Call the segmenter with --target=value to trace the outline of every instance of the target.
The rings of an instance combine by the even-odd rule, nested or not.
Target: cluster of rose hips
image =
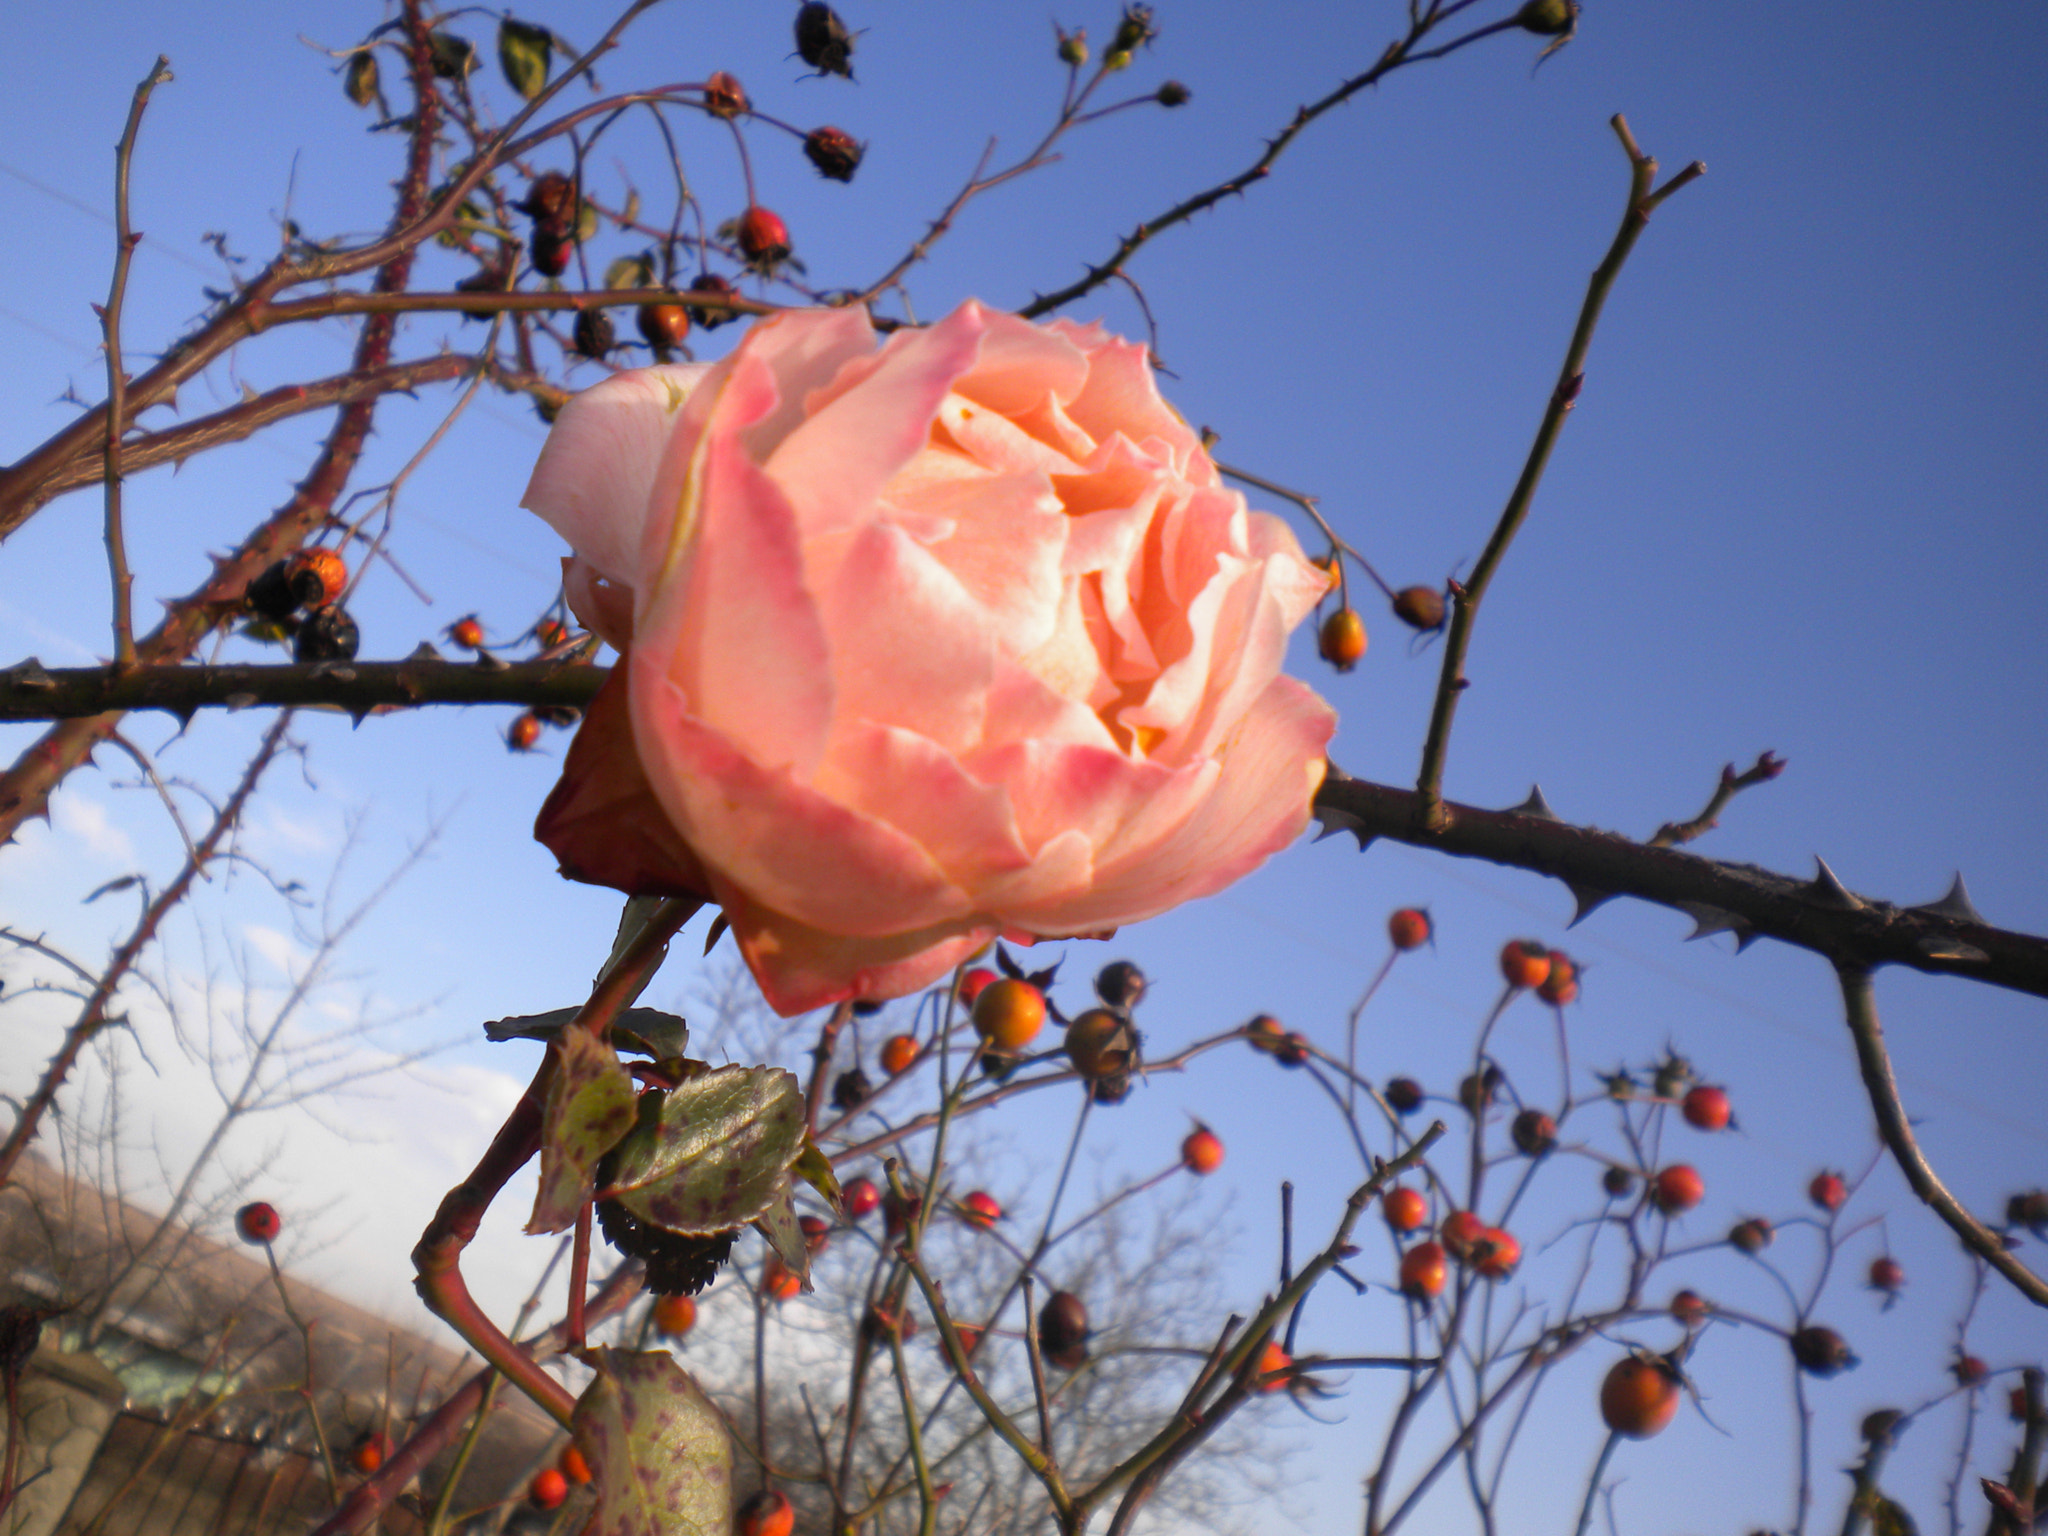
[[[347,565],[338,550],[308,546],[270,565],[246,586],[243,605],[253,618],[243,634],[262,640],[292,639],[294,659],[301,663],[349,661],[359,650],[360,632],[354,620],[339,603],[349,583]]]

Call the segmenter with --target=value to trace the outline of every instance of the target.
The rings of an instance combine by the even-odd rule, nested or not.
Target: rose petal
[[[585,712],[566,757],[563,774],[545,802],[536,823],[535,837],[555,854],[566,878],[619,889],[630,895],[710,895],[710,884],[696,857],[652,789],[634,746],[627,671],[623,664],[614,668]]]
[[[1285,676],[1275,678],[1250,709],[1215,760],[1220,770],[1213,789],[1180,826],[1148,846],[1105,849],[1097,859],[1091,889],[1033,912],[1011,914],[1024,926],[1048,935],[1125,926],[1226,887],[1291,843],[1307,826],[1313,794],[1327,767],[1324,751],[1337,723],[1334,711],[1303,683]]]
[[[647,773],[669,814],[709,869],[749,892],[758,902],[820,929],[846,936],[877,938],[960,919],[973,905],[928,854],[906,835],[822,795],[783,768],[762,765],[731,738],[689,713],[684,696],[661,672],[658,661],[642,662],[635,651],[633,704],[635,736]]]
[[[953,923],[877,939],[848,937],[813,928],[751,900],[745,892],[720,880],[718,893],[740,949],[770,1008],[787,1017],[850,999],[882,1001],[923,989],[987,946],[999,930],[992,921]]]
[[[606,580],[579,555],[563,558],[563,591],[566,602],[581,622],[622,654],[630,646],[636,602],[633,587]]]
[[[963,890],[981,890],[986,882],[1025,868],[1031,861],[1020,836],[1007,786],[974,779],[951,752],[918,733],[862,721],[841,725],[813,787],[828,798],[907,835],[934,860],[952,882]]]
[[[875,505],[889,479],[928,444],[931,424],[955,376],[973,361],[983,328],[978,306],[969,304],[929,329],[898,332],[881,352],[856,388],[829,394],[778,445],[765,463],[797,512],[806,539],[853,527],[875,516]]]
[[[728,737],[760,763],[808,778],[824,748],[834,708],[830,654],[823,623],[806,583],[795,514],[775,482],[750,459],[738,439],[775,405],[774,378],[762,360],[742,356],[722,384],[716,409],[707,418],[687,473],[678,516],[695,527],[658,586],[641,594],[643,610],[636,623],[636,651],[650,680],[649,663],[658,660],[660,679],[680,687],[689,712]],[[640,747],[652,759],[650,744],[644,735]]]
[[[987,615],[939,560],[895,526],[876,521],[855,537],[837,572],[832,591],[822,606],[825,631],[831,636],[837,716],[841,724],[864,720],[913,730],[949,750],[961,750],[978,741],[996,654]]]
[[[544,518],[601,576],[631,584],[637,577],[643,524],[654,501],[655,484],[681,410],[698,383],[711,371],[709,365],[671,365],[618,373],[571,398],[562,409],[544,445],[520,504]]]

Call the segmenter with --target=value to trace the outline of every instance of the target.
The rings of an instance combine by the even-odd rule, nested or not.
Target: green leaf
[[[761,1217],[785,1189],[784,1176],[799,1154],[805,1135],[805,1106],[796,1076],[777,1068],[729,1066],[686,1081],[663,1098],[658,1115],[644,1116],[619,1146],[610,1193],[636,1217],[673,1232],[694,1236],[726,1231]]]
[[[598,1507],[583,1530],[585,1536],[729,1536],[733,1519],[732,1446],[723,1418],[668,1351],[628,1352],[601,1347],[588,1356],[598,1375],[580,1397],[571,1419],[571,1432],[591,1465]]]
[[[508,14],[501,22],[497,42],[500,65],[508,83],[518,95],[529,101],[538,96],[546,86],[551,63],[552,35],[547,29],[519,22]]]
[[[352,56],[347,66],[344,77],[345,91],[350,101],[360,107],[368,107],[378,98],[380,84],[379,65],[374,53],[366,50]]]
[[[562,1032],[551,1048],[558,1054],[544,1109],[540,1183],[527,1231],[532,1233],[560,1232],[573,1225],[584,1202],[594,1193],[596,1165],[634,1126],[637,1101],[633,1081],[613,1049],[579,1028]]]
[[[788,1271],[798,1276],[807,1291],[812,1289],[808,1272],[809,1248],[798,1221],[791,1196],[792,1182],[788,1174],[783,1174],[778,1192],[767,1209],[752,1224],[769,1244]]]
[[[621,257],[613,261],[605,270],[604,287],[608,289],[628,289],[652,286],[654,269],[650,255],[644,254]]]
[[[612,1025],[611,1036],[621,1049],[643,1053],[656,1061],[685,1056],[689,1029],[683,1018],[656,1009],[634,1008],[625,1010]],[[515,1038],[553,1040],[575,1018],[577,1008],[561,1008],[538,1015],[510,1017],[484,1024],[487,1039],[495,1043]]]

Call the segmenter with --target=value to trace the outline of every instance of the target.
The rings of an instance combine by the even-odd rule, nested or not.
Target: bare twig
[[[273,723],[233,791],[176,876],[149,905],[96,982],[60,1046],[25,1103],[0,1150],[0,1186],[5,1184],[86,1045],[107,1026],[113,997],[170,912],[183,900],[194,880],[200,876],[240,817],[260,778],[282,746],[293,715],[287,710]]]
[[[1418,776],[1419,812],[1430,825],[1440,825],[1445,813],[1441,798],[1442,775],[1459,694],[1468,686],[1463,668],[1479,606],[1491,581],[1530,508],[1551,453],[1583,386],[1585,361],[1604,303],[1653,208],[1669,193],[1704,172],[1696,161],[1660,191],[1652,191],[1658,163],[1637,148],[1624,118],[1618,114],[1610,121],[1627,155],[1631,171],[1630,192],[1621,223],[1608,252],[1592,276],[1563,365],[1519,478],[1469,581],[1451,586],[1453,602],[1441,672]]]
[[[1698,838],[1718,825],[1718,816],[1737,793],[1746,788],[1776,779],[1787,765],[1770,751],[1764,751],[1751,768],[1738,774],[1732,763],[1724,766],[1714,793],[1698,815],[1688,821],[1664,823],[1648,841],[1648,847],[1668,847],[1682,845]]]
[[[116,148],[115,204],[116,254],[108,301],[100,311],[109,386],[104,452],[105,509],[104,538],[107,547],[112,587],[114,654],[117,667],[133,665],[135,657],[131,612],[132,575],[127,564],[122,513],[122,444],[126,379],[121,352],[120,327],[130,263],[140,236],[132,231],[129,214],[129,183],[133,152],[143,114],[156,86],[172,79],[167,57],[159,55],[150,73],[136,87],[125,126]]]

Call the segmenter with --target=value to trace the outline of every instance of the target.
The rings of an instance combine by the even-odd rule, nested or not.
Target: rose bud
[[[804,152],[823,177],[849,183],[864,154],[864,148],[842,130],[834,127],[820,127],[812,131],[805,139]]]
[[[1144,346],[1071,321],[1039,326],[970,302],[939,322],[878,340],[861,308],[785,312],[756,324],[719,363],[624,371],[569,400],[523,498],[572,544],[564,590],[580,621],[623,654],[587,711],[535,831],[572,878],[638,893],[715,899],[771,1008],[788,1015],[846,1000],[899,998],[934,984],[995,940],[1102,934],[1228,886],[1297,838],[1307,825],[1335,715],[1309,688],[1279,673],[1289,637],[1327,590],[1286,526],[1226,486],[1194,430],[1159,397]]]

